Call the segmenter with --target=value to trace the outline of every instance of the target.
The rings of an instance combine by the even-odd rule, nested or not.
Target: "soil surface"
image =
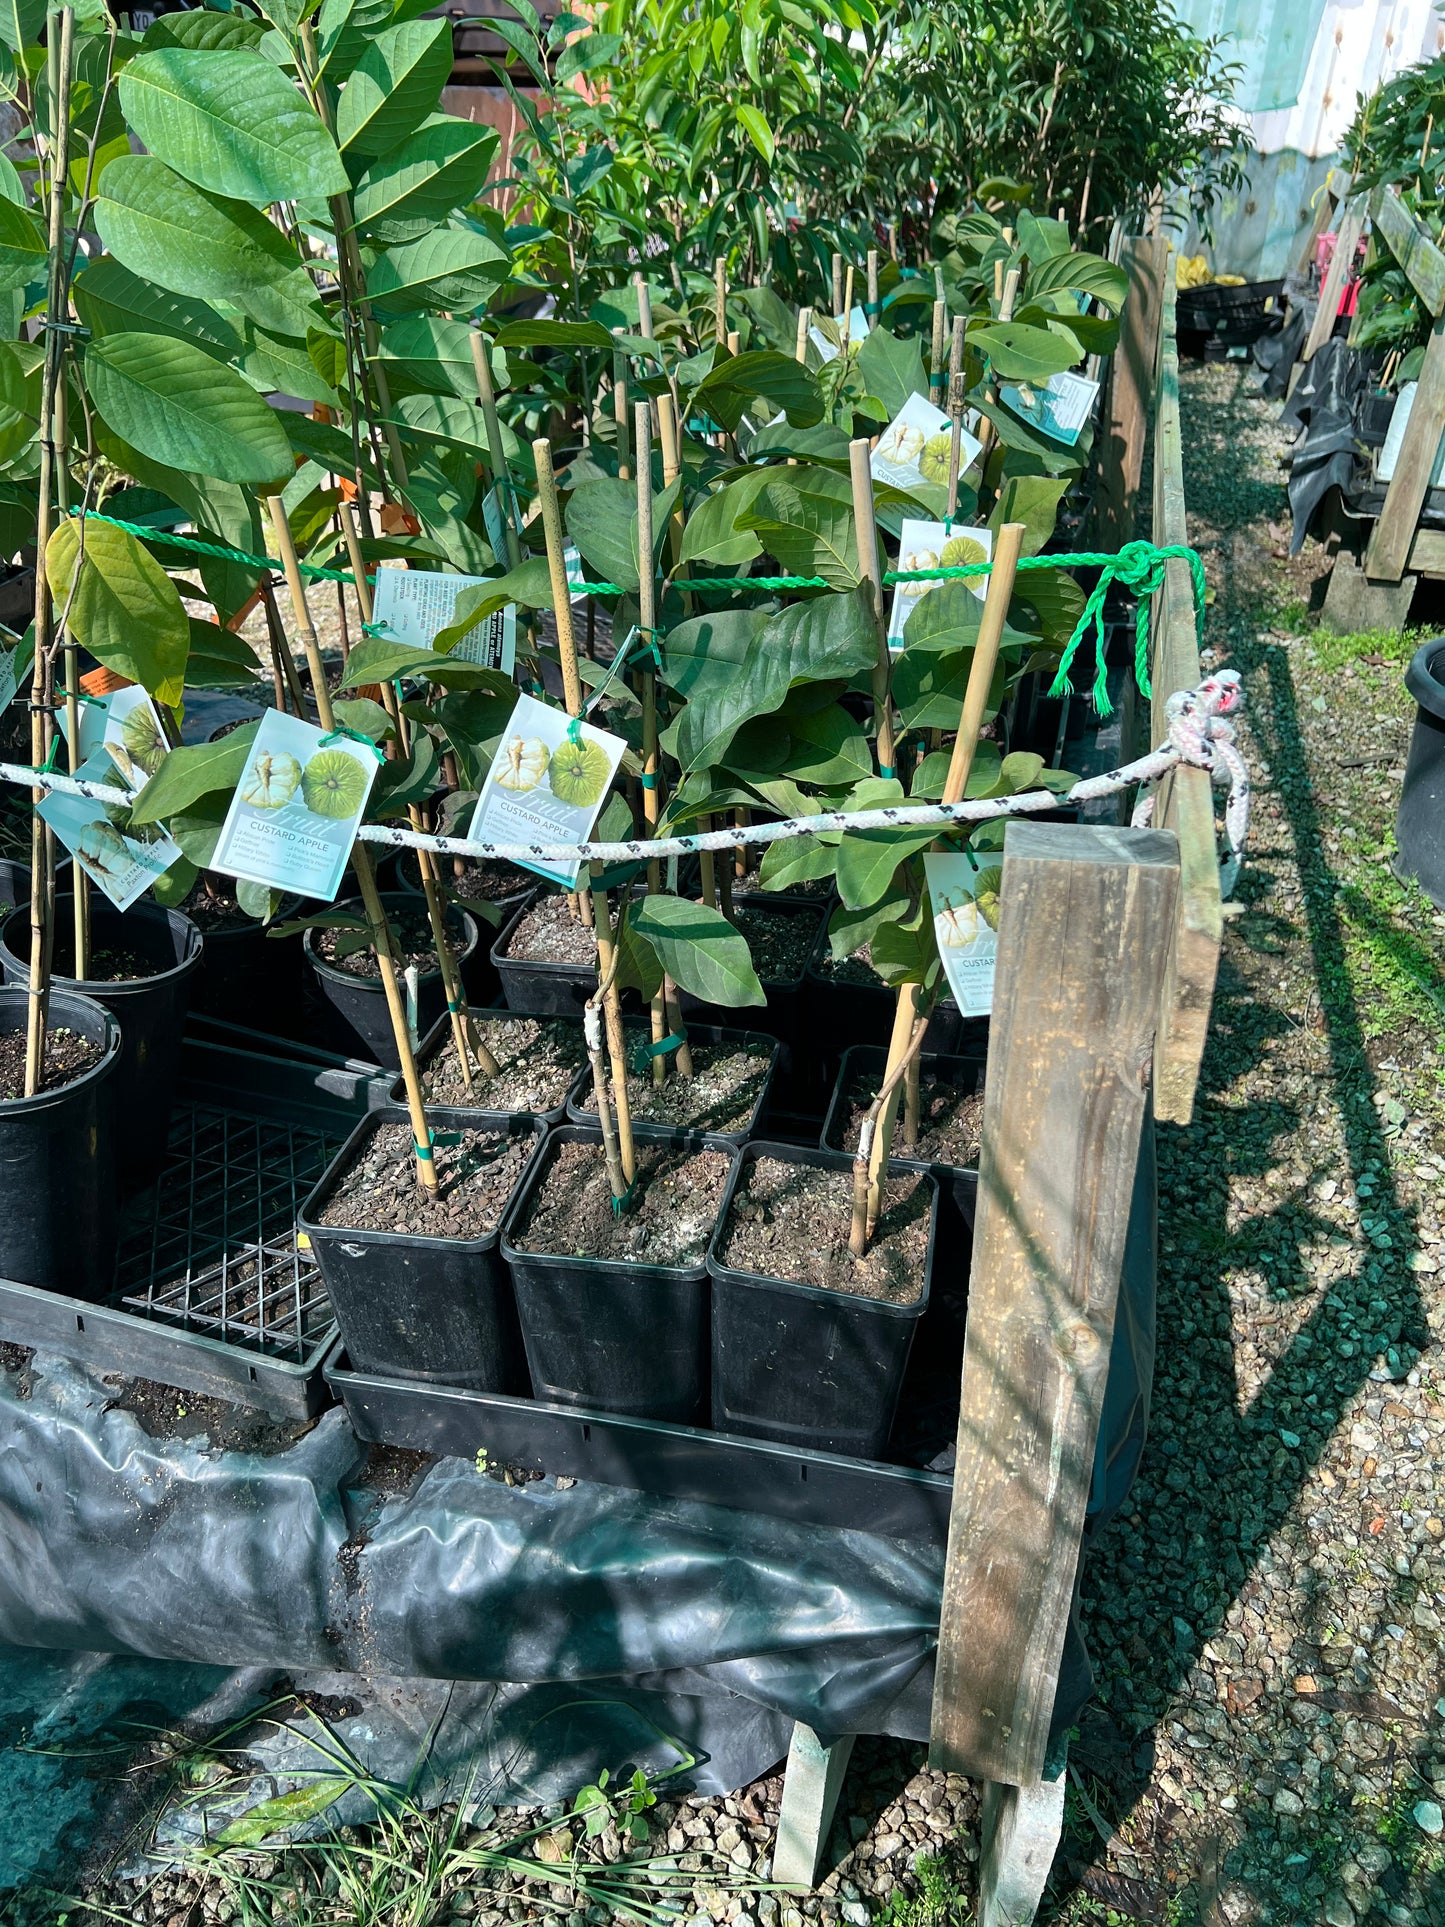
[[[773,1046],[761,1042],[754,1046],[720,1045],[693,1042],[690,1047],[694,1075],[685,1078],[677,1070],[677,1053],[667,1055],[668,1076],[661,1086],[655,1084],[650,1067],[638,1074],[629,1068],[627,1086],[633,1119],[723,1133],[737,1133],[747,1128],[766,1084]],[[651,1025],[630,1023],[623,1025],[629,1066],[638,1063],[651,1040]],[[583,1087],[582,1106],[593,1115],[596,1111],[595,1088],[589,1083]]]
[[[123,943],[92,946],[84,981],[98,983],[144,980],[164,973],[175,964],[159,965],[139,950]],[[55,979],[71,977],[74,967],[73,939],[58,926],[56,930],[54,972]]]
[[[747,942],[756,973],[764,985],[791,985],[800,981],[818,935],[821,922],[813,915],[749,904],[738,908],[733,922]]]
[[[414,913],[388,906],[388,919],[399,958],[399,972],[414,965],[424,975],[436,972],[439,968],[429,918],[424,910]],[[324,928],[317,931],[315,941],[318,953],[332,967],[359,977],[380,981],[380,971],[374,951],[368,946],[339,957],[336,952],[342,943],[351,941],[354,933],[350,929]]]
[[[962,1090],[957,1083],[924,1067],[919,1079],[919,1132],[915,1149],[904,1149],[901,1107],[894,1139],[893,1156],[917,1158],[957,1167],[976,1167],[980,1155],[983,1091]],[[847,1121],[840,1137],[836,1121],[830,1137],[830,1148],[854,1150],[861,1124],[877,1093],[879,1079],[876,1071],[855,1072],[849,1083]]]
[[[458,859],[442,856],[437,859],[441,869],[440,882],[451,894],[497,904],[538,887],[538,878],[504,861],[461,859],[461,875],[453,869]],[[399,874],[410,891],[421,892],[419,869],[414,854],[404,853],[399,862]]]
[[[890,1181],[885,1187],[883,1213],[870,1251],[860,1260],[849,1251],[853,1193],[852,1171],[830,1171],[763,1157],[750,1166],[735,1196],[717,1257],[734,1269],[904,1305],[916,1303],[923,1293],[934,1192],[932,1180],[922,1174]]]
[[[42,1091],[58,1089],[81,1076],[99,1062],[104,1052],[104,1046],[67,1029],[52,1028],[47,1035],[44,1068],[40,1087]],[[0,1101],[12,1101],[25,1096],[26,1035],[23,1029],[0,1034]]]
[[[616,1217],[601,1144],[566,1142],[559,1146],[525,1220],[511,1236],[518,1250],[620,1260],[653,1266],[685,1267],[701,1264],[713,1232],[731,1165],[731,1157],[720,1151],[687,1152],[643,1145],[637,1146],[637,1172],[632,1202],[622,1217]]]
[[[399,1121],[381,1126],[325,1206],[319,1221],[329,1226],[395,1232],[439,1238],[476,1239],[495,1231],[536,1143],[530,1135],[511,1137],[499,1132],[463,1129],[460,1144],[434,1146],[439,1192],[434,1201],[418,1186],[410,1125]]]
[[[110,1406],[133,1414],[149,1437],[156,1440],[201,1439],[216,1451],[249,1452],[268,1457],[285,1451],[314,1428],[315,1419],[287,1421],[221,1399],[143,1379],[107,1378],[106,1383],[117,1387]]]
[[[815,971],[827,981],[878,988],[887,988],[883,979],[872,966],[870,946],[865,943],[844,959],[835,959],[830,949],[824,947],[814,964]]]
[[[204,932],[261,928],[257,921],[242,910],[233,895],[223,890],[214,893],[199,883],[183,905],[184,913]]]
[[[513,932],[506,949],[506,956],[520,962],[546,962],[576,965],[595,971],[596,943],[592,929],[572,915],[565,892],[545,896],[527,912]]]
[[[429,1102],[489,1110],[546,1112],[562,1105],[579,1069],[588,1061],[581,1023],[560,1018],[544,1019],[487,1015],[472,1011],[475,1032],[498,1062],[498,1076],[489,1078],[474,1069],[471,1093],[463,1082],[450,1026],[444,1034],[444,1047],[426,1068],[423,1085]]]

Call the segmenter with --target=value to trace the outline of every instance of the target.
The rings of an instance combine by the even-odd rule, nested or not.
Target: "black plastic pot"
[[[1396,821],[1398,852],[1394,867],[1399,876],[1416,881],[1436,905],[1445,908],[1445,636],[1423,644],[1415,653],[1405,673],[1406,687],[1418,705]]]
[[[481,1123],[501,1128],[513,1117],[530,1117],[544,1125],[559,1124],[568,1117],[570,1100],[582,1079],[590,1079],[590,1069],[585,1063],[579,1069],[563,1099],[556,1105],[537,1112],[505,1111],[489,1109],[481,1102],[476,1107],[453,1105],[449,1107],[465,1114],[471,1127]],[[451,1034],[451,1015],[444,1011],[420,1041],[416,1054],[419,1069],[424,1072],[431,1062],[448,1044]],[[405,1104],[404,1081],[399,1077],[390,1088],[389,1096],[394,1104]],[[507,1015],[548,1021],[556,1014],[549,1012],[508,1012]],[[480,1080],[477,1089],[479,1100],[485,1096],[485,1080]]]
[[[359,1368],[401,1378],[496,1393],[526,1392],[520,1337],[507,1267],[499,1250],[499,1229],[475,1239],[445,1238],[321,1224],[320,1213],[375,1133],[385,1124],[408,1120],[404,1107],[390,1107],[363,1118],[301,1210],[297,1226],[311,1242],[351,1361]],[[477,1114],[436,1109],[428,1114],[436,1131],[479,1125]],[[520,1117],[502,1125],[503,1133],[542,1138],[544,1127]]]
[[[328,963],[317,951],[318,929],[313,926],[304,933],[304,953],[331,1019],[333,1043],[338,1050],[398,1071],[401,1065],[385,991],[379,977],[364,977]],[[425,1036],[447,1002],[440,968],[418,977],[417,1034]],[[459,931],[458,962],[464,965],[480,941],[476,923],[469,915],[453,906],[448,912],[448,928]],[[416,913],[416,899],[392,891],[381,898],[388,915]],[[337,906],[345,910],[360,910],[359,898]]]
[[[103,1046],[101,1060],[74,1081],[32,1097],[0,1102],[0,1277],[93,1302],[108,1292],[114,1266],[116,1186],[114,1152],[113,1097],[122,1051],[121,1030],[112,1014],[91,997],[53,988],[48,1012],[51,1029],[69,1029]],[[0,1034],[25,1034],[29,992],[12,986],[0,989]]]
[[[562,1015],[580,1019],[583,1006],[598,987],[595,965],[514,959],[508,953],[510,944],[523,918],[535,905],[540,892],[517,907],[503,927],[490,952],[490,960],[496,972],[507,1008],[531,1014]]]
[[[114,1082],[117,1169],[123,1191],[149,1180],[163,1161],[181,1061],[182,1035],[194,981],[203,959],[203,935],[183,913],[142,899],[123,914],[93,890],[89,899],[92,950],[116,944],[139,953],[153,969],[145,978],[114,981],[77,981],[64,974],[73,928],[73,898],[60,895],[55,904],[57,968],[52,982],[98,1002],[115,1017],[121,1028],[121,1061]],[[29,910],[13,911],[0,930],[0,946],[7,981],[26,987],[29,981]]]
[[[707,1260],[712,1286],[712,1418],[714,1429],[870,1459],[884,1456],[915,1332],[929,1304],[937,1230],[937,1183],[924,1166],[890,1163],[889,1175],[919,1175],[931,1189],[933,1201],[922,1294],[915,1304],[904,1306],[738,1270],[723,1263],[718,1255],[736,1195],[752,1165],[762,1158],[834,1171],[851,1171],[851,1157],[784,1144],[753,1143],[739,1151]]]
[[[462,980],[469,999],[475,1005],[493,1004],[500,990],[500,978],[491,954],[494,941],[518,911],[527,908],[538,893],[538,879],[527,880],[526,873],[516,871],[517,887],[496,898],[476,898],[490,903],[496,915],[493,921],[472,912],[479,929],[479,943],[462,965]],[[396,859],[396,890],[422,903],[426,900],[414,851],[400,850]],[[443,886],[462,896],[472,896],[464,881],[457,882],[447,875]],[[451,860],[439,857],[439,862],[446,866]]]
[[[768,1112],[772,1084],[776,1075],[782,1048],[775,1038],[761,1032],[747,1032],[714,1025],[687,1024],[687,1036],[691,1045],[736,1046],[748,1045],[771,1047],[770,1065],[753,1111],[746,1125],[739,1130],[722,1132],[700,1121],[674,1127],[660,1127],[641,1117],[634,1119],[639,1126],[707,1132],[710,1138],[736,1146],[747,1141],[761,1130]],[[570,1122],[596,1125],[596,1109],[588,1107],[588,1098],[593,1095],[593,1080],[590,1067],[584,1067],[567,1098],[566,1113]]]
[[[538,1399],[565,1406],[584,1407],[640,1418],[689,1423],[705,1414],[707,1393],[708,1289],[706,1264],[666,1267],[519,1250],[512,1240],[561,1145],[572,1142],[602,1143],[598,1126],[568,1124],[550,1130],[541,1155],[533,1161],[502,1226],[502,1249],[512,1273],[533,1385]],[[700,1133],[649,1129],[633,1127],[636,1143],[735,1152],[732,1142]]]
[[[500,913],[499,930],[526,903],[536,896],[541,887],[541,880],[519,870],[514,872],[515,887],[498,896],[488,899]],[[395,872],[395,889],[420,901],[425,901],[416,853],[408,848],[397,853]],[[445,886],[463,895],[472,895],[464,879],[458,881],[450,873],[451,858],[440,856],[436,859],[446,872],[442,879]]]
[[[704,1002],[683,992],[680,1007],[690,1032],[706,1025],[734,1028],[740,1023],[777,1040],[782,1048],[773,1081],[773,1103],[782,1111],[810,1114],[820,1110],[825,1092],[816,1074],[816,1066],[799,1053],[798,1046],[808,1029],[799,1007],[807,965],[787,979],[761,978],[767,1002],[764,1007],[733,1008]],[[826,903],[761,892],[738,893],[733,897],[734,910],[750,909],[810,920],[820,927],[826,922]]]
[[[804,1046],[822,1081],[824,1094],[819,1107],[827,1103],[838,1076],[844,1052],[855,1045],[886,1045],[891,1034],[899,991],[881,981],[867,985],[840,979],[826,972],[822,966],[830,951],[826,925],[808,965],[803,1002]],[[964,1018],[950,992],[943,995],[930,1014],[928,1040],[942,1055],[986,1049],[987,1018]]]
[[[971,1244],[978,1178],[977,1164],[962,1167],[922,1158],[939,1183],[939,1215],[936,1242],[941,1251],[953,1251],[956,1240]],[[844,1052],[820,1141],[823,1150],[852,1154],[856,1144],[844,1141],[850,1107],[849,1088],[855,1077],[870,1081],[875,1093],[886,1069],[887,1048],[857,1045]],[[983,1088],[985,1057],[924,1053],[920,1061],[920,1072],[945,1080],[968,1095]],[[902,1114],[893,1144],[900,1163],[916,1161],[900,1151]]]
[[[303,1027],[302,997],[305,974],[301,934],[273,937],[269,927],[249,920],[231,925],[221,925],[204,931],[203,959],[194,984],[190,1007],[194,1010],[271,1036],[290,1036]],[[299,907],[294,900],[285,905],[276,922],[296,915]]]
[[[31,873],[27,864],[11,859],[0,859],[0,915],[28,904],[30,899]]]

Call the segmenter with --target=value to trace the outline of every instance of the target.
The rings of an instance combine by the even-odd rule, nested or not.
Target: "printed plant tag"
[[[925,871],[939,952],[945,975],[963,1015],[986,1015],[992,1010],[1002,869],[1000,859],[992,852],[978,859],[966,853],[926,853]]]
[[[388,640],[429,649],[440,631],[454,623],[456,602],[464,590],[484,584],[489,578],[390,567],[377,569],[374,596],[373,624]]]
[[[954,524],[951,531],[945,523],[906,518],[901,526],[898,572],[957,566],[991,560],[992,532],[989,528]],[[912,611],[937,583],[895,584],[888,629],[889,648],[896,652],[905,646],[905,626]],[[964,579],[980,600],[986,596],[988,576]]]
[[[18,683],[15,667],[15,651],[0,646],[0,713],[7,709],[16,696]]]
[[[862,307],[856,304],[846,316],[839,314],[832,319],[841,342],[846,326],[848,345],[855,348],[870,331],[870,324]],[[825,364],[837,358],[841,351],[840,345],[830,340],[816,325],[809,330],[810,338],[818,350],[820,357]]]
[[[1043,385],[1001,384],[999,392],[1002,403],[1051,438],[1073,446],[1090,416],[1099,390],[1099,384],[1072,373],[1061,373],[1053,376]]]
[[[321,729],[272,708],[263,717],[240,781],[232,797],[210,868],[234,877],[328,902],[335,898],[380,764],[372,747],[340,735],[329,739]]]
[[[457,658],[495,669],[510,676],[515,665],[517,618],[517,604],[510,603],[477,621],[448,653]]]
[[[923,483],[947,487],[951,462],[952,428],[950,417],[919,394],[912,395],[880,437],[870,456],[870,470],[874,480],[908,492]],[[960,438],[960,473],[964,473],[982,449],[982,444],[964,429]]]
[[[183,855],[180,848],[159,825],[129,826],[129,811],[120,805],[108,805],[81,797],[51,791],[38,806],[38,811],[89,878],[118,909],[125,911]],[[86,780],[117,788],[116,767],[107,752],[99,749],[77,768],[77,775]]]
[[[138,684],[112,691],[104,700],[104,710],[91,703],[83,707],[101,718],[103,745],[127,788],[137,794],[157,771],[170,746],[151,696]],[[85,738],[84,720],[82,724],[82,746]]]
[[[626,747],[622,738],[582,722],[577,743],[570,742],[568,714],[524,694],[518,700],[480,795],[468,833],[470,839],[502,844],[526,844],[538,847],[588,839]],[[580,864],[558,864],[511,859],[542,876],[570,887],[577,880]]]
[[[585,600],[589,592],[582,557],[576,546],[569,544],[563,549],[563,560],[570,601],[574,604]]]

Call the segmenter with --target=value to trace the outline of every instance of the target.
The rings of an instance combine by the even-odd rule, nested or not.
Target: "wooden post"
[[[1156,807],[1155,826],[1176,830],[1180,845],[1180,889],[1176,925],[1171,941],[1155,1061],[1154,1116],[1161,1121],[1189,1123],[1209,1019],[1223,929],[1213,791],[1208,771],[1181,765],[1164,780]],[[1155,416],[1153,539],[1160,547],[1188,542],[1182,476],[1182,442],[1175,321],[1176,293],[1173,274],[1165,275]],[[1150,612],[1153,639],[1151,741],[1156,747],[1167,734],[1167,702],[1173,692],[1197,688],[1201,675],[1191,576],[1187,564],[1177,557],[1166,564],[1164,583]]]
[[[990,1033],[961,1404],[932,1717],[930,1765],[1016,1786],[1042,1779],[1098,1431],[1167,950],[1178,888],[1178,843],[1168,831],[1025,823],[1010,823],[1005,841],[995,999]]]
[[[787,1760],[772,1868],[772,1881],[782,1886],[810,1892],[817,1883],[828,1837],[856,1736],[845,1734],[828,1746],[805,1723],[794,1723]]]
[[[1445,425],[1445,314],[1440,315],[1432,329],[1394,473],[1365,556],[1364,571],[1369,579],[1391,583],[1401,582],[1410,556]]]
[[[1366,209],[1364,198],[1357,196],[1342,208],[1334,252],[1324,280],[1314,321],[1300,357],[1301,362],[1310,360],[1332,333],[1345,283],[1352,269],[1355,255],[1364,224]]]
[[[1099,547],[1114,551],[1133,538],[1157,355],[1163,282],[1168,250],[1159,238],[1143,237],[1124,242],[1120,262],[1128,276],[1128,290],[1121,318],[1121,334],[1111,359],[1106,408],[1099,450],[1100,487],[1096,511]]]
[[[948,375],[947,357],[948,349],[948,314],[946,301],[938,298],[933,305],[933,312],[930,367],[930,399],[939,407],[946,391]]]

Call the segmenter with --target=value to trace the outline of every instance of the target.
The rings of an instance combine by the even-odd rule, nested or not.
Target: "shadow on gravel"
[[[1156,1774],[1154,1731],[1172,1701],[1185,1701],[1186,1743],[1205,1755],[1225,1741],[1239,1803],[1220,1834],[1242,1833],[1223,1861],[1222,1879],[1239,1878],[1257,1898],[1260,1924],[1320,1921],[1322,1896],[1336,1889],[1347,1836],[1375,1825],[1395,1856],[1376,1886],[1387,1905],[1402,1905],[1410,1872],[1433,1844],[1400,1818],[1425,1789],[1409,1765],[1409,1725],[1367,1660],[1324,1661],[1332,1605],[1325,1576],[1316,1599],[1295,1602],[1307,1630],[1272,1652],[1269,1545],[1379,1357],[1393,1345],[1401,1376],[1430,1338],[1416,1281],[1402,1259],[1415,1245],[1413,1217],[1394,1188],[1336,901],[1340,887],[1326,863],[1287,651],[1236,631],[1230,664],[1246,676],[1253,729],[1265,752],[1297,852],[1304,929],[1256,906],[1267,885],[1258,863],[1244,874],[1236,939],[1263,955],[1304,934],[1312,955],[1330,1064],[1318,1093],[1339,1111],[1350,1178],[1373,1189],[1373,1246],[1351,1274],[1334,1279],[1240,1415],[1232,1340],[1229,1274],[1245,1267],[1261,1275],[1279,1308],[1313,1288],[1307,1245],[1326,1227],[1297,1194],[1231,1235],[1226,1218],[1231,1178],[1261,1178],[1289,1154],[1291,1137],[1308,1121],[1295,1103],[1251,1104],[1247,1116],[1219,1095],[1303,1014],[1269,1005],[1266,988],[1226,961],[1221,968],[1196,1120],[1186,1132],[1160,1131],[1162,1251],[1158,1357],[1150,1440],[1131,1510],[1095,1547],[1084,1578],[1102,1700],[1109,1710],[1087,1717],[1073,1758],[1111,1793],[1110,1810],[1126,1817],[1152,1783],[1161,1796],[1144,1807],[1163,1865],[1173,1820],[1192,1804],[1191,1833],[1210,1833],[1205,1795]],[[1364,1826],[1348,1824],[1353,1789],[1309,1749],[1315,1722],[1290,1717],[1301,1701],[1323,1713],[1379,1722],[1392,1737],[1380,1768],[1387,1798]],[[1284,1684],[1272,1723],[1233,1719],[1267,1692],[1261,1659]],[[1425,1922],[1445,1921],[1445,1881],[1422,1873]],[[1199,1664],[1213,1639],[1232,1678],[1221,1705],[1213,1673]],[[1382,1619],[1408,1618],[1417,1583],[1405,1575]],[[1263,1609],[1246,1637],[1225,1624],[1234,1602]],[[1291,1694],[1290,1681],[1311,1674],[1315,1693]],[[1139,1868],[1148,1881],[1150,1846],[1145,1838]],[[1210,1908],[1210,1927],[1228,1917]]]

